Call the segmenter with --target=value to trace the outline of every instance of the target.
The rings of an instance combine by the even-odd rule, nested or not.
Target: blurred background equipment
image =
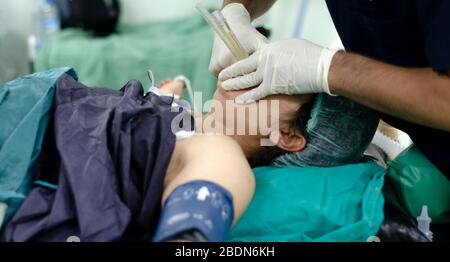
[[[28,49],[30,61],[34,61],[37,56],[38,52],[42,49],[49,39],[52,36],[59,32],[61,28],[61,24],[58,9],[56,5],[54,0],[40,0],[37,8],[32,15],[33,19],[33,30],[28,37]]]
[[[152,26],[176,22],[182,23],[183,19],[188,19],[198,15],[195,6],[199,2],[211,9],[221,8],[222,0],[78,0],[0,0],[0,82],[5,82],[34,71],[29,63],[35,60],[47,39],[58,31],[58,23],[65,32],[70,27],[79,27],[99,35],[104,36],[114,32],[113,37],[120,37],[128,32],[117,32],[118,28],[127,29],[146,25]],[[284,0],[277,2],[271,11],[254,22],[255,26],[265,26],[261,29],[274,40],[292,37],[303,37],[322,45],[331,47],[341,44],[324,1],[298,0]],[[159,38],[171,38],[180,31],[165,31]],[[169,74],[160,75],[157,71],[155,76],[159,79],[187,73],[179,71],[175,75]],[[143,79],[148,68],[137,68],[141,64],[135,63],[135,70],[141,70]],[[106,73],[100,71],[101,67],[88,68],[93,74]],[[68,60],[64,61],[66,66],[80,66]],[[151,62],[152,70],[160,66],[159,62]],[[41,21],[55,21],[47,24],[44,31]],[[204,53],[211,52],[205,46],[201,46]],[[104,75],[104,79],[113,79],[114,75]],[[58,10],[58,20],[54,18],[54,10]],[[199,35],[193,32],[189,39],[193,39]],[[114,67],[115,60],[109,60],[110,66]],[[44,10],[44,19],[37,14]],[[120,86],[125,82],[118,82],[113,86]],[[92,37],[89,42],[94,43],[97,39]],[[198,66],[204,66],[199,58]],[[149,41],[143,36],[141,42]],[[182,52],[186,50],[175,50],[171,52]],[[49,63],[47,67],[58,67]],[[207,37],[202,40],[207,43]],[[203,74],[209,74],[206,69]],[[194,79],[193,86],[197,84]],[[169,52],[168,47],[164,47]]]
[[[106,36],[114,32],[120,16],[120,5],[118,0],[54,0],[59,11],[61,19],[61,24],[63,28],[78,27],[92,32],[97,36]]]
[[[0,82],[11,80],[21,75],[27,74],[29,70],[28,58],[26,50],[26,41],[20,36],[18,31],[12,29],[11,22],[15,17],[12,12],[6,4],[15,1],[0,0]]]

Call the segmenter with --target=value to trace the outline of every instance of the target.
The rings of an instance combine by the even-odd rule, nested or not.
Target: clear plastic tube
[[[247,58],[248,54],[239,41],[236,36],[232,31],[231,28],[225,18],[220,11],[215,11],[213,14],[209,13],[207,9],[200,4],[197,4],[196,7],[199,12],[213,29],[217,35],[221,38],[224,43],[237,60],[241,60]]]

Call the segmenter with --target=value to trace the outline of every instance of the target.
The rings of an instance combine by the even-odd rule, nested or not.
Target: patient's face
[[[241,146],[248,158],[259,150],[261,146],[269,146],[273,143],[275,143],[274,138],[279,130],[288,130],[292,121],[303,104],[311,101],[312,96],[308,95],[289,96],[287,95],[274,95],[249,105],[240,105],[235,103],[235,98],[247,91],[226,91],[221,88],[221,84],[219,83],[212,102],[209,116],[213,116],[208,124],[208,116],[205,120],[204,127],[210,125],[216,133],[224,133],[234,138]]]

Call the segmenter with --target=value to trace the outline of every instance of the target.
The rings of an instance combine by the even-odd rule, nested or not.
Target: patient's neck
[[[222,121],[217,120],[213,114],[208,114],[201,116],[195,116],[196,133],[205,134],[226,135],[232,138],[239,144],[248,160],[259,150],[261,137],[254,135],[236,135],[234,129],[229,129],[224,125]]]
[[[223,124],[222,122],[218,121],[217,120],[213,114],[204,114],[206,115],[197,116],[193,117],[195,118],[196,132],[198,133],[205,134],[226,135],[227,133],[228,132],[224,129],[226,128]]]

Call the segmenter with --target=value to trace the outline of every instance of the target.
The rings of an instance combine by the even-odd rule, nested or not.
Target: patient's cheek
[[[227,91],[222,88],[220,84],[217,89],[215,94],[214,97],[220,100],[230,100],[234,101],[238,96],[248,91],[249,90],[247,90]]]
[[[258,126],[260,134],[265,137],[269,136],[272,132],[280,130],[280,100],[261,100],[258,107],[259,115],[259,119]]]
[[[268,137],[272,131],[279,129],[280,100],[262,100],[258,102],[247,105],[240,105],[236,104],[234,99],[226,99],[221,91],[217,90],[212,101],[211,100],[209,115],[205,119],[203,127],[204,130],[216,133],[220,131],[224,134],[231,136],[261,136]]]

